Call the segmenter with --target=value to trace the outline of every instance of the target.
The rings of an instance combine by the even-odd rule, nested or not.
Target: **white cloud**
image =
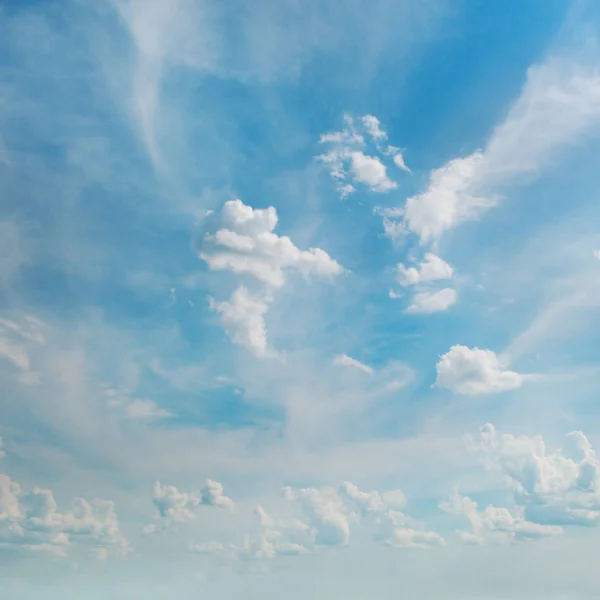
[[[405,312],[415,314],[429,314],[444,311],[456,304],[457,298],[457,294],[455,290],[451,288],[445,288],[440,290],[431,292],[428,291],[416,293],[413,297],[412,304],[408,306]]]
[[[371,191],[384,193],[396,188],[397,184],[388,177],[386,167],[379,158],[366,155],[360,151],[355,151],[350,153],[350,167],[354,181],[366,185]]]
[[[297,248],[288,236],[278,236],[274,231],[278,221],[277,212],[273,206],[263,209],[254,209],[238,200],[227,201],[219,215],[215,215],[217,222],[216,232],[205,234],[199,255],[207,264],[211,270],[227,270],[239,275],[247,275],[264,284],[275,287],[281,287],[285,282],[285,269],[293,269],[299,271],[305,276],[333,277],[342,273],[344,269],[322,249],[314,248],[303,251]]]
[[[425,253],[424,260],[416,267],[407,267],[401,263],[397,264],[398,279],[399,283],[404,286],[413,285],[418,283],[442,280],[451,279],[453,275],[453,268],[444,260],[432,253]]]
[[[462,345],[453,345],[447,353],[442,356],[436,366],[437,375],[436,386],[448,389],[455,393],[471,396],[498,393],[519,388],[523,385],[524,375],[505,369],[496,355],[493,351],[467,347]]]
[[[222,483],[208,479],[201,493],[201,505],[212,506],[223,508],[232,509],[235,505],[233,500],[223,494],[223,488]]]
[[[335,366],[350,367],[364,372],[370,375],[374,374],[374,369],[371,367],[351,357],[344,354],[334,356],[333,363]]]
[[[226,202],[220,213],[212,215],[209,221],[212,230],[204,235],[199,255],[211,270],[227,270],[238,276],[245,276],[263,286],[261,293],[252,293],[243,285],[239,286],[228,301],[219,302],[211,301],[211,308],[220,314],[227,333],[234,342],[243,346],[256,355],[262,357],[276,357],[277,353],[269,350],[265,317],[272,298],[269,289],[282,287],[285,283],[285,272],[289,270],[298,271],[306,277],[315,276],[330,279],[344,272],[343,267],[320,248],[312,248],[303,251],[296,247],[288,236],[278,236],[274,231],[278,221],[277,213],[274,207],[263,209],[254,209],[238,200]]]
[[[396,166],[405,171],[410,172],[406,166],[400,150],[394,146],[382,147],[379,143],[387,139],[387,135],[382,128],[379,120],[374,115],[368,115],[355,119],[347,115],[344,119],[346,125],[342,131],[324,134],[320,138],[320,143],[330,145],[329,149],[316,158],[328,167],[331,176],[336,182],[336,188],[342,199],[346,198],[357,190],[354,184],[361,184],[371,191],[378,193],[385,193],[397,188],[397,183],[388,176],[387,168],[382,159],[390,157]],[[369,154],[365,153],[369,138],[373,147]]]
[[[445,261],[429,251],[417,266],[408,267],[401,263],[396,266],[398,283],[403,286],[418,286],[418,291],[414,293],[411,303],[404,312],[418,314],[427,314],[444,311],[454,305],[457,300],[457,293],[453,288],[434,289],[430,286],[433,282],[452,279],[453,275],[453,268]],[[389,294],[391,298],[403,297],[392,290]]]
[[[300,502],[315,532],[315,544],[326,546],[347,546],[350,541],[350,526],[347,511],[336,490],[332,489],[319,490],[314,488],[304,488],[296,490],[286,487],[284,491],[286,499]]]
[[[101,559],[109,554],[124,555],[129,551],[129,543],[121,533],[113,502],[97,499],[90,501],[78,497],[72,501],[70,510],[64,513],[60,512],[51,490],[36,488],[27,493],[23,492],[20,485],[5,474],[0,474],[0,549],[40,551],[66,557],[70,546],[74,544],[89,548]]]
[[[470,448],[480,456],[488,469],[502,474],[514,496],[515,502],[523,508],[523,513],[527,519],[539,524],[560,526],[575,525],[591,526],[600,523],[600,462],[586,436],[580,431],[570,432],[561,450],[549,451],[541,436],[531,437],[498,433],[493,425],[487,423],[480,431],[478,435],[470,439]]]
[[[423,243],[431,241],[462,221],[477,218],[487,209],[496,204],[499,199],[497,190],[525,176],[534,177],[564,149],[574,145],[590,131],[595,133],[600,122],[600,76],[593,61],[588,65],[567,60],[553,59],[543,65],[530,68],[527,74],[527,81],[504,121],[494,131],[484,150],[475,152],[466,157],[454,158],[438,169],[432,171],[427,189],[422,193],[407,199],[400,218],[407,229],[418,235]]]
[[[403,216],[403,221],[407,229],[419,235],[422,242],[427,242],[438,237],[446,230],[461,221],[477,217],[481,212],[495,203],[493,199],[482,196],[472,191],[472,185],[483,161],[483,154],[478,151],[468,157],[453,159],[441,168],[432,171],[428,187],[425,192],[408,198],[405,204]]]
[[[370,115],[365,115],[360,119],[365,129],[370,136],[375,140],[383,140],[388,138],[386,132],[381,129],[381,124],[379,120],[376,116]]]
[[[512,512],[506,508],[500,508],[489,505],[484,510],[479,510],[476,502],[467,497],[461,496],[456,489],[450,498],[439,505],[441,509],[455,516],[465,518],[471,526],[471,531],[458,530],[457,532],[464,542],[481,544],[487,541],[505,542],[512,541],[529,541],[544,537],[562,535],[563,531],[562,527],[555,525],[545,525],[529,521],[525,518],[523,507],[518,507]]]
[[[391,546],[402,547],[425,547],[444,544],[443,538],[435,533],[419,529],[416,523],[399,510],[406,502],[404,494],[399,490],[394,490],[383,493],[377,491],[363,492],[354,484],[345,481],[339,488],[307,488],[296,490],[285,488],[286,498],[299,502],[308,518],[310,526],[314,529],[315,544],[343,546],[350,544],[351,523],[365,527],[372,532],[374,539]]]
[[[223,494],[223,487],[221,483],[208,479],[201,492],[197,493],[180,492],[175,486],[163,485],[158,481],[154,483],[152,493],[152,501],[156,511],[155,518],[162,531],[169,530],[179,523],[195,520],[197,516],[197,511],[201,506],[213,507],[232,510],[235,505],[234,501]],[[145,527],[145,533],[152,533],[157,532],[155,525]]]
[[[229,301],[217,302],[211,301],[211,308],[220,314],[225,330],[234,343],[242,345],[255,355],[261,357],[276,356],[268,347],[267,332],[265,317],[269,307],[268,300],[263,296],[252,294],[244,287],[240,286],[235,291]]]
[[[120,409],[127,418],[138,421],[149,421],[162,419],[171,417],[172,413],[159,407],[155,401],[147,398],[134,398],[125,391],[114,389],[108,389],[103,393],[107,399],[106,403],[110,407]]]

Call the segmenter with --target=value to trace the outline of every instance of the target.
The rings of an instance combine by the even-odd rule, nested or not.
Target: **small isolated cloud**
[[[432,284],[439,281],[452,279],[454,272],[452,267],[445,261],[433,253],[429,252],[424,255],[423,259],[418,265],[408,267],[400,262],[396,267],[398,283],[405,288],[415,286],[417,290],[413,295],[411,303],[404,311],[410,314],[428,314],[447,310],[457,302],[457,293],[455,289],[449,288],[436,289]],[[398,298],[403,296],[392,290],[390,294],[390,298]]]
[[[272,290],[283,286],[286,282],[286,271],[297,271],[307,278],[313,276],[330,279],[344,272],[343,267],[320,248],[301,250],[286,236],[280,236],[274,232],[278,220],[276,208],[254,209],[238,200],[226,202],[220,213],[210,215],[209,230],[202,238],[199,256],[214,271],[228,271],[259,286],[259,291],[253,293],[243,284],[239,285],[228,301],[211,300],[210,307],[220,314],[227,333],[234,342],[243,346],[256,355],[262,357],[277,357],[277,353],[269,350],[265,317],[272,299]]]
[[[415,294],[412,300],[412,304],[407,307],[405,312],[413,314],[431,314],[431,313],[444,311],[457,303],[457,291],[451,288],[445,288],[440,290],[431,292],[420,292]]]
[[[4,442],[1,436],[0,438],[0,459],[3,459],[6,455],[4,449]]]
[[[387,139],[387,135],[378,119],[371,114],[355,119],[346,114],[344,130],[325,134],[320,137],[320,143],[329,146],[328,150],[317,157],[329,170],[331,176],[336,182],[336,186],[342,200],[356,191],[356,185],[362,186],[370,191],[377,193],[385,193],[397,188],[397,183],[389,177],[384,159],[391,159],[396,166],[405,171],[410,172],[399,149],[393,145],[384,147],[380,144]],[[368,150],[369,141],[372,149]]]
[[[401,263],[397,264],[398,282],[404,286],[414,285],[420,283],[451,279],[453,275],[453,268],[445,261],[433,253],[429,252],[424,254],[424,258],[417,267],[407,267]]]
[[[371,367],[347,355],[342,354],[334,357],[333,362],[334,366],[345,367],[349,367],[361,371],[370,375],[374,375],[374,369]]]
[[[593,257],[598,260],[600,260],[600,250],[597,249],[593,251]]]
[[[453,345],[447,353],[442,356],[436,366],[437,376],[435,386],[447,389],[457,394],[473,396],[498,393],[519,388],[523,384],[524,376],[513,371],[506,370],[494,352],[477,348],[471,348],[461,345]]]

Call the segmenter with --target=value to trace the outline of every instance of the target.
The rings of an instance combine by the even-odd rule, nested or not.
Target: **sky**
[[[600,7],[591,0],[261,0],[254,3],[237,0],[0,0],[0,587],[11,600],[259,598],[377,600],[589,600],[598,598],[600,532],[600,214]]]

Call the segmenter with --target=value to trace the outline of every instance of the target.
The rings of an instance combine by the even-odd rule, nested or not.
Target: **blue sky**
[[[595,3],[560,0],[493,1],[397,0],[334,2],[173,0],[29,1],[0,4],[0,244],[0,577],[11,598],[221,598],[407,598],[467,600],[586,600],[597,597],[600,584],[594,564],[600,521],[599,382],[600,364],[600,205],[597,200],[600,141],[600,14]]]

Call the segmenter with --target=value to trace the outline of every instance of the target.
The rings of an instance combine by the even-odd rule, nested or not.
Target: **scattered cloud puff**
[[[392,237],[399,231],[409,231],[417,235],[422,243],[428,243],[438,238],[446,231],[463,221],[477,218],[500,200],[498,191],[522,177],[535,177],[557,154],[600,126],[600,77],[594,65],[587,65],[564,59],[552,59],[546,63],[529,69],[526,82],[519,97],[512,106],[505,120],[494,130],[484,150],[478,150],[467,156],[454,158],[431,172],[428,185],[424,192],[408,198],[403,207],[383,211],[385,231]]]
[[[276,356],[278,354],[269,348],[268,343],[265,316],[269,308],[270,296],[264,296],[250,293],[245,286],[240,286],[234,292],[229,301],[216,302],[211,298],[210,307],[221,315],[222,322],[226,332],[233,342],[243,346],[258,357]]]
[[[223,487],[221,483],[208,479],[202,490],[198,493],[191,493],[181,492],[174,486],[164,485],[157,481],[153,484],[152,501],[156,512],[155,517],[156,524],[150,524],[143,528],[143,532],[149,534],[159,531],[170,531],[176,528],[177,524],[196,519],[198,507],[207,506],[232,510],[235,506],[234,501],[223,493]]]
[[[382,145],[387,139],[387,134],[382,128],[380,121],[374,115],[366,115],[357,119],[345,114],[344,121],[345,125],[342,131],[323,134],[320,139],[320,143],[329,146],[328,150],[316,158],[328,167],[331,176],[336,182],[336,188],[343,200],[356,191],[355,184],[360,184],[370,191],[378,193],[385,193],[397,188],[397,183],[388,176],[387,168],[381,158],[390,158],[397,167],[409,173],[409,170],[400,151],[396,146]],[[379,156],[365,154],[368,139],[373,146],[372,151]]]
[[[427,314],[444,311],[456,304],[458,295],[455,289],[449,288],[435,289],[434,284],[439,281],[452,279],[454,271],[448,263],[433,253],[428,252],[417,266],[408,267],[401,263],[396,266],[398,283],[405,288],[415,286],[417,291],[413,295],[411,303],[404,312],[416,314]],[[399,298],[403,296],[397,292],[391,289],[390,298]]]
[[[427,252],[422,261],[417,267],[407,267],[400,262],[397,266],[398,280],[401,285],[406,286],[427,282],[452,279],[453,273],[453,268],[445,261],[431,252]]]
[[[334,357],[333,362],[334,366],[345,367],[349,367],[361,371],[370,375],[374,375],[374,369],[371,367],[347,355],[342,354]]]
[[[71,503],[70,511],[60,512],[51,490],[34,488],[29,492],[24,492],[18,483],[5,474],[0,474],[0,549],[15,551],[31,551],[48,553],[58,556],[67,556],[72,545],[89,549],[95,553],[100,560],[112,554],[122,556],[130,551],[129,544],[120,529],[113,502],[99,499],[88,501],[82,498],[75,498]]]
[[[35,317],[25,315],[18,319],[0,318],[0,361],[9,365],[16,374],[19,381],[24,384],[34,385],[39,383],[39,375],[32,366],[32,353],[38,347],[45,345],[46,341],[44,335],[45,325]]]
[[[165,409],[160,408],[155,401],[147,398],[134,398],[124,390],[109,389],[104,392],[107,406],[119,410],[127,418],[136,421],[154,421],[168,418],[173,416],[171,412]]]
[[[498,433],[493,425],[487,423],[480,431],[478,435],[469,439],[471,449],[480,456],[487,468],[502,475],[514,497],[515,504],[523,508],[523,515],[528,520],[542,525],[563,526],[575,525],[584,526],[596,526],[600,521],[600,462],[587,437],[580,431],[570,432],[562,448],[555,451],[548,450],[542,436],[529,437]]]
[[[473,396],[498,393],[516,389],[522,386],[526,376],[505,369],[500,360],[493,351],[459,345],[453,345],[447,353],[442,356],[436,366],[437,376],[435,384],[438,388],[445,388],[457,394]]]
[[[226,202],[220,213],[209,216],[207,223],[208,232],[202,237],[199,257],[214,271],[228,271],[239,277],[245,277],[261,286],[260,292],[252,293],[241,283],[228,301],[219,302],[211,300],[211,308],[220,314],[227,332],[233,341],[243,346],[256,355],[262,357],[275,357],[277,353],[269,350],[265,317],[272,299],[271,290],[282,287],[285,283],[285,272],[289,270],[298,271],[305,277],[315,276],[330,279],[344,272],[343,267],[320,248],[301,250],[295,246],[289,237],[277,235],[274,231],[278,221],[277,213],[274,207],[263,209],[254,209],[238,200]]]
[[[436,291],[419,292],[414,295],[412,303],[406,310],[407,313],[418,314],[428,314],[445,311],[457,302],[457,291],[451,288],[446,288]]]

